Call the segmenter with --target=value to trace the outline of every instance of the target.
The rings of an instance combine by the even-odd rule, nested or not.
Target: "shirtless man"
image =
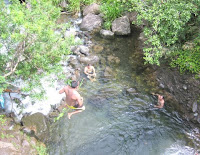
[[[163,96],[158,94],[152,93],[152,95],[154,95],[158,96],[158,101],[157,105],[156,105],[153,107],[159,108],[163,108],[164,104],[165,100],[164,102],[164,97]]]
[[[68,107],[72,109],[76,109],[77,110],[70,113],[68,113],[68,118],[70,119],[73,114],[76,114],[82,112],[84,109],[85,111],[85,106],[83,106],[83,97],[81,97],[79,93],[77,91],[79,83],[75,81],[72,81],[71,87],[68,85],[64,87],[64,88],[59,91],[59,94],[61,94],[65,92],[66,98],[66,103]]]
[[[88,77],[91,81],[95,81],[95,79],[96,75],[94,67],[90,64],[89,64],[85,67],[84,72],[87,76],[87,79]]]

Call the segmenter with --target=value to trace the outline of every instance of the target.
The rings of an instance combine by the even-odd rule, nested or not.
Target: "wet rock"
[[[200,123],[200,115],[198,115],[197,118],[197,122]]]
[[[79,68],[80,66],[80,64],[77,58],[78,57],[70,57],[68,61],[69,62],[69,66],[70,65],[74,68]]]
[[[65,39],[66,38],[72,36],[76,36],[77,33],[75,29],[73,30],[74,29],[70,30],[67,30],[64,34]]]
[[[86,6],[83,10],[83,16],[87,16],[86,15],[91,13],[92,14],[96,14],[96,15],[100,13],[100,5],[99,5],[95,3],[93,4],[92,4],[88,6]]]
[[[120,63],[120,59],[118,57],[111,55],[108,56],[108,61],[111,63],[119,64]]]
[[[48,136],[49,128],[48,130],[49,123],[46,117],[47,116],[45,116],[41,113],[36,113],[34,114],[33,114],[23,118],[22,121],[25,127],[31,129],[29,130],[33,130],[35,133],[35,137],[36,137],[40,140],[44,142]]]
[[[135,12],[128,12],[124,15],[128,17],[130,22],[133,23],[137,23],[137,14],[139,13]]]
[[[137,92],[136,89],[132,88],[130,88],[126,90],[127,93],[132,94],[136,93]]]
[[[159,87],[161,88],[165,88],[164,84],[160,83]]]
[[[104,47],[100,45],[94,45],[93,48],[93,50],[95,53],[99,53],[103,51]]]
[[[119,18],[118,18],[113,21],[112,24],[112,31],[115,33],[113,34],[120,35],[129,35],[131,33],[130,24],[128,17],[124,16]]]
[[[82,63],[87,64],[95,64],[99,62],[99,57],[94,55],[91,55],[87,57],[79,57],[79,61]]]
[[[187,86],[185,85],[183,85],[183,89],[186,90],[187,90]]]
[[[79,68],[75,69],[75,70],[73,74],[71,79],[74,81],[79,81],[80,79],[80,68]]]
[[[104,77],[107,77],[108,78],[113,76],[113,72],[111,68],[110,67],[106,67],[104,73]]]
[[[114,39],[114,33],[112,31],[108,30],[103,30],[103,28],[100,32],[100,34],[103,38],[108,39]]]
[[[143,32],[141,33],[140,34],[138,38],[141,42],[142,45],[144,45],[144,43],[147,39],[144,34]]]
[[[86,55],[84,56],[88,56],[89,55],[89,51],[90,51],[88,47],[83,45],[81,45],[79,46],[80,50],[80,53]]]
[[[195,113],[197,111],[197,107],[198,107],[196,100],[193,104],[192,109],[193,112]]]
[[[34,137],[35,135],[35,131],[29,128],[25,127],[24,126],[21,130],[22,132],[29,136],[30,136]]]
[[[101,17],[97,15],[91,14],[89,14],[85,16],[82,21],[80,25],[80,29],[83,31],[93,31],[95,29],[100,29],[102,25],[103,21]]]

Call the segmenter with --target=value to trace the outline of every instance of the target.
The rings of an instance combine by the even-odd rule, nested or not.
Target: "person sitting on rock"
[[[92,82],[97,80],[94,78],[96,77],[95,68],[90,64],[89,64],[85,67],[84,72],[87,76],[87,78],[89,78]]]
[[[157,105],[156,105],[153,107],[159,108],[163,108],[165,100],[164,102],[164,96],[158,94],[152,93],[152,95],[154,95],[158,96],[158,100]]]

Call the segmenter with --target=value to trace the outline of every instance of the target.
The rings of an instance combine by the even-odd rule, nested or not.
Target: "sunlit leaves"
[[[0,50],[3,50],[6,55],[0,54],[0,62],[1,66],[0,70],[2,76],[10,72],[13,73],[8,77],[6,77],[7,82],[12,79],[19,78],[29,81],[29,85],[32,85],[31,83],[36,83],[33,81],[37,81],[37,85],[39,85],[39,80],[46,72],[46,75],[59,70],[62,72],[60,65],[60,61],[64,59],[70,52],[70,46],[75,44],[74,38],[70,37],[68,38],[64,37],[64,33],[68,25],[57,25],[56,22],[60,15],[60,8],[53,6],[51,0],[32,0],[25,2],[30,3],[31,7],[32,8],[28,9],[25,4],[20,4],[18,0],[13,0],[11,5],[5,6],[4,3],[0,3],[0,20],[1,18],[0,27],[0,41],[3,46],[2,46]],[[61,33],[54,33],[56,29]],[[17,66],[16,70],[14,70],[14,66]],[[32,86],[37,86],[35,84]]]

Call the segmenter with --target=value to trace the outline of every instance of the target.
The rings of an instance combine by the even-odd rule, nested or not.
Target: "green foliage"
[[[144,33],[147,38],[146,44],[149,46],[144,50],[145,60],[151,64],[155,64],[154,63],[159,65],[159,58],[160,58],[165,55],[167,55],[170,53],[164,52],[163,47],[169,47],[175,44],[176,43],[180,43],[180,40],[184,38],[187,25],[191,18],[191,13],[197,14],[198,9],[195,2],[191,1],[179,0],[173,0],[167,1],[163,0],[153,1],[145,0],[147,1],[132,0],[133,10],[137,11],[138,13],[138,17],[137,15],[138,20],[137,23],[138,25],[142,24],[145,20],[148,24],[144,31]]]
[[[173,67],[179,67],[181,73],[186,72],[184,71],[189,71],[193,73],[199,74],[200,72],[200,42],[200,38],[199,38],[195,40],[194,43],[193,47],[188,47],[188,48],[176,51],[173,58],[172,57],[172,61],[170,65]]]
[[[76,44],[74,40],[73,36],[67,38],[63,35],[66,29],[66,25],[57,25],[56,22],[60,15],[60,9],[54,6],[51,1],[47,0],[35,0],[25,1],[30,3],[32,9],[28,9],[24,4],[20,4],[18,0],[12,0],[12,4],[7,6],[6,7],[3,1],[0,2],[0,40],[1,46],[0,50],[2,51],[0,54],[0,70],[1,74],[0,79],[0,83],[1,87],[0,92],[7,87],[6,83],[8,83],[16,79],[21,79],[27,82],[27,88],[23,89],[32,90],[36,86],[40,86],[40,80],[41,78],[54,72],[62,72],[61,67],[60,61],[67,59],[67,56],[70,52],[70,47]],[[57,33],[54,33],[56,29]]]
[[[5,115],[0,115],[0,123],[1,125],[5,125],[6,122]]]
[[[39,143],[36,144],[38,145],[33,146],[37,151],[38,155],[48,155],[47,150],[47,148],[43,145],[42,145]]]
[[[72,12],[80,12],[81,6],[86,5],[92,4],[93,3],[97,1],[95,0],[68,0],[69,5],[68,6],[68,10]]]
[[[110,29],[111,27],[112,21],[117,18],[120,17],[123,12],[124,10],[125,12],[125,8],[124,5],[125,1],[115,0],[102,0],[101,11],[104,15],[103,17],[105,21],[104,26],[105,29]]]
[[[5,139],[6,137],[6,139],[10,138],[14,138],[14,136],[10,134],[7,134],[1,133],[1,139]]]
[[[54,119],[54,122],[58,121],[59,119],[63,117],[65,113],[69,111],[69,107],[68,109],[64,108],[60,114],[59,115],[59,116]]]

